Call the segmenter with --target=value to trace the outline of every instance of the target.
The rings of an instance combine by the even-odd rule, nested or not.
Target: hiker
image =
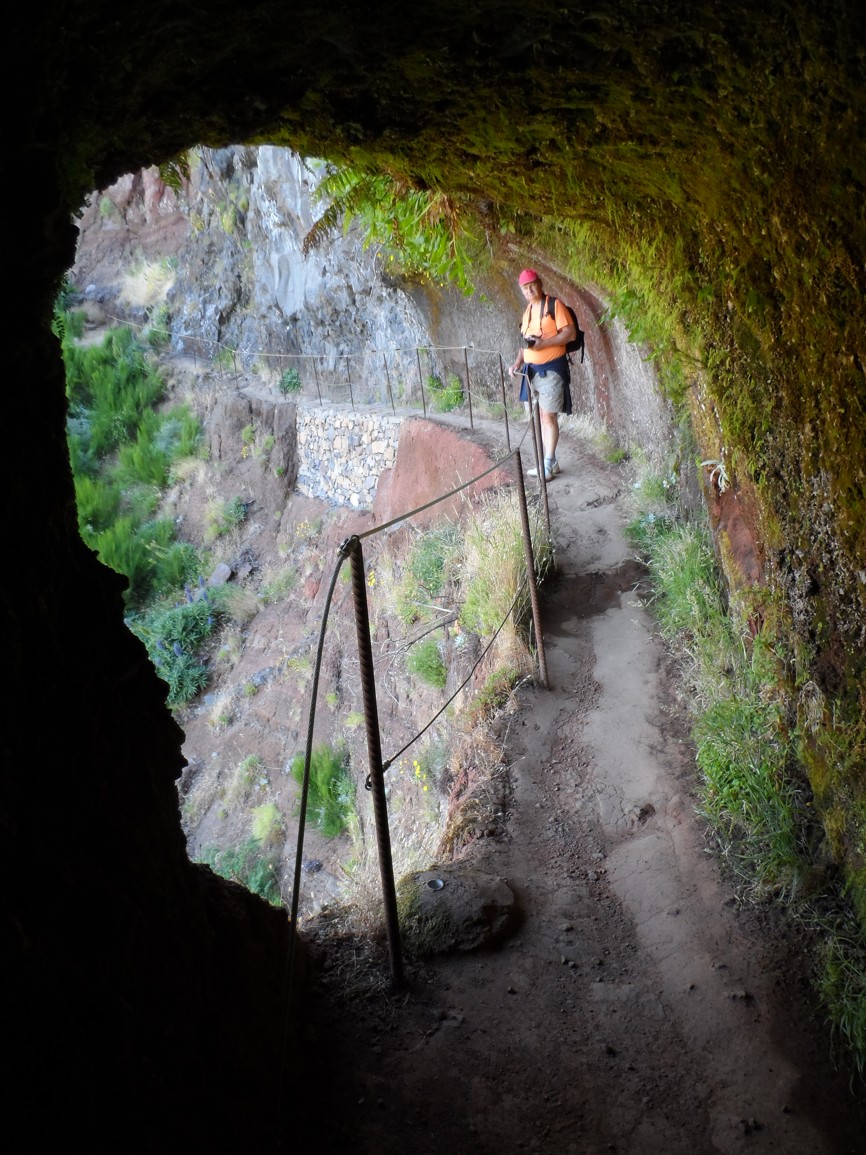
[[[552,317],[545,307],[546,299],[539,273],[528,267],[519,273],[518,283],[527,302],[520,326],[523,343],[509,372],[512,377],[522,373],[528,383],[528,388],[538,401],[544,458],[544,475],[547,482],[561,471],[555,453],[559,437],[559,412],[570,412],[570,375],[566,344],[576,338],[576,327],[564,305],[556,298]],[[535,468],[527,470],[529,476],[538,476]]]

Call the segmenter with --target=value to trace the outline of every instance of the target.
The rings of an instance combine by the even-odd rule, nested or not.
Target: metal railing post
[[[533,438],[537,476],[542,495],[542,499],[547,532],[550,533],[550,516],[544,465],[544,454],[543,441],[540,424],[539,409],[537,398],[533,395],[531,399],[531,414],[533,429]]]
[[[363,695],[370,773],[369,784],[372,793],[392,979],[395,987],[403,986],[403,974],[400,933],[388,824],[387,807],[384,785],[384,773],[376,696],[363,555],[360,539],[354,536],[346,543],[350,551],[350,555],[360,673]]]
[[[474,431],[471,387],[470,386],[470,378],[467,347],[464,346],[464,361],[466,377],[466,392],[469,408],[470,428]]]
[[[517,467],[516,472],[516,480],[523,537],[533,622],[538,648],[539,672],[542,683],[546,689],[550,689],[542,629],[531,531],[528,513],[521,455],[518,449],[515,454]]]
[[[387,356],[385,352],[383,352],[383,361],[385,370],[388,393],[389,398],[393,414],[395,410],[393,395],[390,380],[390,376],[388,367]]]
[[[353,411],[355,411],[355,406],[352,385],[351,379],[350,358],[348,355],[345,359],[346,363],[347,377],[347,382],[349,393],[350,401]]]
[[[507,448],[511,451],[510,430],[508,415],[508,406],[505,382],[504,362],[500,353],[498,359],[499,363],[501,391],[503,407]]]
[[[420,349],[416,346],[416,355],[419,379],[419,384],[421,395],[423,412],[426,418],[426,401],[423,380],[423,376],[420,355]]]

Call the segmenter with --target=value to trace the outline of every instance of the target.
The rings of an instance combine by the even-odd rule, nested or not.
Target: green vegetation
[[[463,400],[463,384],[455,374],[449,374],[445,383],[436,375],[428,376],[427,386],[431,407],[438,412],[448,412],[461,407]]]
[[[397,580],[393,591],[397,613],[404,625],[408,626],[418,621],[430,620],[432,613],[432,605],[440,599],[447,587],[452,575],[451,570],[459,555],[460,541],[460,530],[458,525],[450,521],[431,527],[420,534],[413,543],[408,555],[402,577]]]
[[[211,503],[208,510],[208,517],[204,535],[206,542],[211,543],[235,529],[244,521],[247,515],[247,505],[241,497],[237,496],[228,500],[217,500]]]
[[[188,587],[184,590],[185,600],[168,607],[157,606],[129,617],[126,624],[144,643],[151,661],[169,688],[167,701],[170,706],[179,706],[188,702],[208,684],[207,665],[201,655],[206,642],[214,634],[222,614],[211,594],[201,584],[195,591]]]
[[[278,383],[278,391],[284,395],[294,394],[300,392],[302,385],[301,379],[298,370],[291,368],[286,370],[282,373]]]
[[[529,608],[529,588],[526,579],[526,555],[516,496],[512,491],[500,496],[482,499],[465,529],[461,570],[463,602],[459,618],[461,628],[491,638],[511,617],[517,630],[524,626]],[[543,578],[552,565],[552,544],[542,524],[538,520],[532,530],[534,555],[539,579]]]
[[[234,369],[236,366],[236,351],[235,347],[219,345],[213,359],[215,364],[222,369]]]
[[[307,802],[309,818],[325,837],[337,837],[348,828],[355,812],[355,787],[349,770],[347,749],[326,744],[321,744],[311,750]],[[299,785],[303,787],[305,767],[305,754],[297,754],[290,763],[290,774]]]
[[[275,803],[269,802],[252,809],[252,831],[254,839],[261,845],[265,846],[277,841],[282,837],[284,825],[281,814]]]
[[[174,520],[155,516],[164,489],[168,486],[174,465],[200,452],[201,426],[185,405],[160,411],[166,387],[150,363],[148,350],[128,327],[110,331],[100,345],[82,347],[75,343],[81,329],[77,314],[70,311],[70,295],[67,290],[58,297],[53,326],[62,343],[69,407],[67,436],[74,479],[80,535],[106,565],[126,577],[127,626],[144,642],[150,659],[168,687],[167,703],[174,708],[186,704],[207,685],[206,647],[224,615],[219,595],[205,589],[200,553],[189,543],[177,541]]]
[[[736,875],[742,897],[754,902],[783,901],[791,917],[819,929],[816,945],[816,983],[835,1036],[861,1077],[866,1066],[866,940],[847,894],[835,890],[823,867],[825,833],[817,819],[812,792],[801,752],[815,743],[808,730],[817,723],[816,697],[790,685],[787,671],[793,668],[769,616],[759,633],[748,630],[745,604],[728,604],[706,527],[680,521],[671,508],[660,508],[661,486],[647,484],[640,489],[654,510],[639,513],[626,533],[648,566],[652,591],[650,603],[661,633],[679,663],[692,714],[692,732],[700,774],[698,811],[707,821],[721,862]],[[804,704],[798,721],[795,697]]]
[[[822,925],[817,928],[822,937],[818,949],[818,986],[842,1057],[852,1061],[852,1082],[866,1078],[866,942],[852,918],[840,925],[838,921],[830,926]]]
[[[444,689],[447,679],[447,671],[439,644],[433,639],[428,638],[413,645],[407,656],[407,669],[433,688]]]
[[[222,877],[238,883],[275,906],[282,905],[280,878],[280,852],[278,848],[267,848],[259,838],[251,837],[239,846],[221,849],[211,847],[203,850],[200,859]]]
[[[55,330],[61,334],[69,405],[67,436],[75,484],[80,535],[105,564],[128,579],[125,601],[132,611],[198,577],[201,564],[193,547],[176,541],[173,520],[154,517],[162,489],[168,485],[173,464],[198,452],[201,434],[199,423],[183,405],[161,413],[157,407],[164,397],[165,386],[148,362],[147,352],[128,327],[111,331],[100,346],[79,347],[72,336],[78,330],[60,301],[55,314]]]
[[[273,567],[266,572],[259,588],[259,598],[263,604],[274,604],[283,600],[296,588],[298,581],[298,574],[296,569],[288,564],[280,567]]]
[[[473,269],[490,264],[484,228],[479,227],[477,216],[460,205],[459,199],[441,192],[423,191],[395,176],[359,164],[327,165],[316,189],[316,198],[327,207],[303,242],[305,255],[335,231],[347,230],[356,218],[362,229],[365,247],[376,244],[382,261],[404,276],[439,285],[454,284],[467,296],[474,291]]]
[[[489,719],[505,706],[515,688],[523,680],[524,674],[518,667],[508,666],[494,670],[486,679],[481,689],[472,701],[470,708],[470,715],[473,723],[478,724],[485,719]]]

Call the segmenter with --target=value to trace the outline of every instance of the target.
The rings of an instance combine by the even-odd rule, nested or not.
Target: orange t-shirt
[[[549,296],[545,295],[539,302],[530,302],[525,309],[521,323],[521,333],[523,337],[532,336],[550,337],[571,324],[571,318],[559,298],[555,298],[555,311],[553,317],[549,315],[547,305]],[[523,349],[523,361],[528,364],[543,364],[566,355],[566,347],[564,342],[562,345],[554,345],[538,351],[529,347]]]

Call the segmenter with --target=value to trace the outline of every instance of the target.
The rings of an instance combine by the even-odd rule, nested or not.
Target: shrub
[[[841,1045],[841,1049],[850,1059],[852,1070],[852,1086],[855,1078],[861,1081],[866,1077],[866,937],[851,917],[841,928],[829,928],[818,948],[818,991],[828,1011],[833,1031],[834,1045]]]
[[[296,369],[291,368],[284,371],[281,376],[278,383],[278,391],[284,395],[296,393],[301,390],[302,385],[299,373]]]
[[[409,626],[421,619],[429,617],[429,603],[442,595],[454,566],[460,555],[461,533],[458,525],[448,522],[442,525],[430,528],[416,539],[409,553],[405,570],[399,581],[390,583],[395,611],[404,625]]]
[[[429,597],[434,598],[441,593],[446,577],[448,561],[454,556],[459,548],[460,534],[458,525],[449,522],[433,528],[419,537],[413,546],[409,560],[409,568],[412,575]]]
[[[355,809],[355,788],[348,767],[348,752],[343,746],[335,747],[329,744],[322,744],[311,750],[307,805],[308,813],[315,826],[327,837],[336,837],[347,829]],[[302,787],[304,782],[305,754],[297,754],[290,763],[290,772],[295,781]]]
[[[242,498],[236,497],[227,501],[216,501],[208,508],[208,522],[204,534],[206,542],[211,543],[238,526],[247,517],[247,507]]]
[[[198,551],[191,543],[175,541],[162,545],[152,542],[151,551],[154,558],[155,566],[153,578],[153,592],[160,596],[168,596],[170,592],[195,583],[201,574],[202,564]]]
[[[83,473],[75,476],[75,490],[79,527],[81,535],[90,544],[94,535],[106,530],[116,519],[120,511],[122,495],[120,487],[115,483],[90,476]]]
[[[483,686],[471,704],[470,713],[473,721],[477,722],[491,717],[506,704],[514,688],[521,680],[523,676],[520,670],[515,667],[504,667],[496,670],[487,677]]]
[[[797,834],[802,827],[804,795],[786,771],[787,750],[781,736],[777,704],[761,700],[747,685],[742,683],[737,694],[716,700],[695,720],[693,733],[697,744],[696,760],[702,774],[702,800],[698,809],[727,847],[727,861],[760,892],[772,891],[793,892],[804,858]]]
[[[140,535],[134,519],[128,516],[121,516],[99,534],[82,533],[82,539],[96,551],[102,563],[128,579],[129,586],[123,595],[128,606],[140,605],[150,588],[153,571],[153,561],[146,542]]]
[[[198,655],[199,650],[217,627],[220,612],[204,591],[197,598],[187,589],[187,600],[168,609],[154,610],[127,621],[129,628],[142,640],[157,671],[169,687],[168,704],[174,706],[185,704],[206,686],[208,680],[207,667]]]
[[[220,849],[212,847],[203,849],[200,860],[222,877],[238,883],[276,907],[282,905],[279,870],[280,858],[278,850],[266,851],[259,839],[252,837],[235,848]]]
[[[436,375],[430,375],[427,382],[431,405],[437,412],[447,412],[460,407],[463,401],[463,385],[459,378],[453,373],[448,375],[447,382],[443,384],[441,378]]]
[[[407,658],[407,665],[409,670],[427,684],[438,689],[444,689],[447,679],[447,670],[438,643],[432,639],[425,639],[412,647]]]
[[[269,802],[252,809],[252,821],[253,836],[260,844],[265,845],[278,840],[283,828],[282,819],[278,808],[275,803]]]

